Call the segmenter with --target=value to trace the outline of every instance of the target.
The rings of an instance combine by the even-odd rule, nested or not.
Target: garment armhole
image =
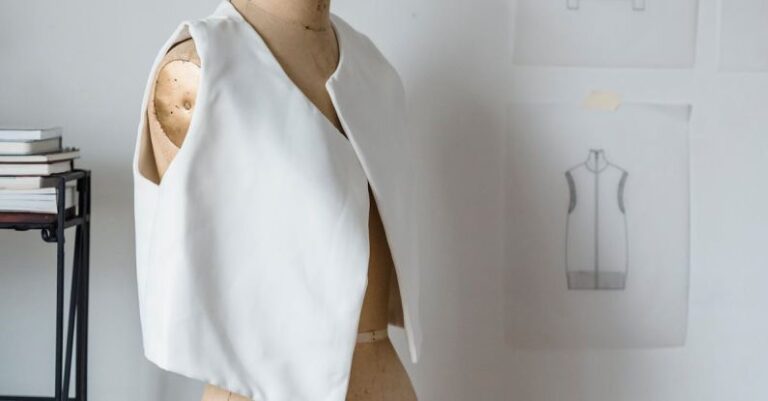
[[[146,83],[142,102],[138,137],[136,143],[136,149],[133,162],[135,171],[140,178],[156,186],[160,185],[160,180],[149,130],[148,109],[150,99],[153,93],[154,82],[158,74],[163,60],[172,47],[185,40],[193,38],[190,31],[190,27],[191,21],[182,21],[158,51],[149,73]],[[195,119],[193,114],[188,133],[192,128]],[[198,104],[200,96],[200,90],[198,90],[196,104]],[[171,170],[172,162],[166,171],[166,175]],[[174,159],[178,158],[181,151],[179,151]],[[202,80],[202,70],[201,72],[201,82]]]
[[[570,171],[567,171],[565,174],[568,185],[569,191],[569,203],[568,212],[569,214],[575,209],[577,200],[576,195],[575,183],[572,175]]]
[[[624,171],[622,174],[619,184],[617,193],[618,197],[618,202],[619,208],[622,213],[626,213],[625,212],[624,194],[626,181],[628,177],[628,172]]]

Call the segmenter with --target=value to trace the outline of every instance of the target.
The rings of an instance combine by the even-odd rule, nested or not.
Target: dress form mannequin
[[[264,39],[287,74],[328,119],[343,133],[342,128],[324,84],[335,69],[339,59],[338,44],[329,17],[329,0],[230,0],[233,5]],[[195,49],[195,45],[191,39],[176,44],[164,58],[155,81],[147,111],[148,127],[158,174],[161,178],[183,143],[194,109],[200,75],[200,60]],[[402,401],[417,400],[414,391],[406,372],[389,339],[385,338],[374,342],[359,342],[355,349],[347,399],[351,401],[397,400]],[[367,288],[358,329],[360,333],[386,330],[388,322],[401,322],[402,306],[398,303],[396,274],[380,217],[369,187],[371,204],[369,217],[370,255]],[[203,401],[245,401],[245,397],[208,385],[203,395]]]

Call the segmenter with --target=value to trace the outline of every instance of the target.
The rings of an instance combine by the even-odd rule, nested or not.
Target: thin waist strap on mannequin
[[[388,332],[387,327],[383,329],[373,330],[358,333],[357,339],[357,343],[370,343],[379,341],[388,338]]]

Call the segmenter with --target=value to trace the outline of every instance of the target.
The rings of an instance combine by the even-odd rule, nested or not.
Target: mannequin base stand
[[[57,273],[55,347],[55,384],[54,397],[0,395],[0,400],[9,401],[87,401],[87,370],[89,259],[90,209],[90,171],[75,169],[69,172],[51,175],[55,182],[57,201],[57,214],[49,214],[0,212],[0,229],[13,229],[19,231],[34,229],[40,229],[43,241],[57,244]],[[68,310],[66,316],[68,320],[66,339],[64,346],[64,320],[65,316],[64,303],[65,281],[65,228],[76,227],[72,278]],[[78,197],[77,208],[65,209],[64,194],[66,182],[75,180]],[[69,396],[69,389],[72,370],[73,344],[77,343],[74,353],[75,364],[74,397]]]

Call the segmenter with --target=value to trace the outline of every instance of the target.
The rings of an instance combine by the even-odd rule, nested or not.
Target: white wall
[[[768,99],[768,74],[744,74],[718,73],[718,3],[713,0],[701,0],[696,65],[693,70],[610,70],[517,68],[512,73],[511,91],[513,99],[563,99],[579,102],[590,89],[613,89],[623,94],[627,100],[693,104],[691,127],[691,249],[690,304],[687,345],[682,348],[616,351],[550,352],[504,352],[496,359],[499,370],[506,365],[506,382],[502,378],[496,393],[514,391],[516,398],[494,398],[538,401],[573,400],[611,400],[632,401],[651,400],[744,401],[766,399],[768,395],[768,343],[764,334],[768,326],[763,311],[768,302],[768,293],[762,288],[768,277],[763,231],[768,223],[768,186],[765,179],[768,163],[768,114],[763,111]]]
[[[768,167],[768,114],[759,112],[768,102],[768,74],[717,74],[716,1],[701,0],[697,64],[693,70],[655,70],[511,67],[509,13],[514,9],[512,1],[396,0],[387,2],[334,0],[333,10],[370,35],[400,71],[405,81],[423,158],[422,193],[432,204],[423,206],[423,301],[425,333],[424,359],[410,369],[422,401],[512,400],[529,401],[722,401],[752,401],[768,398],[768,345],[763,307],[768,304],[768,274],[762,228],[768,226],[768,186],[762,178]],[[691,306],[687,346],[678,349],[602,352],[514,351],[503,343],[503,268],[501,242],[501,148],[506,100],[580,100],[590,89],[614,89],[631,101],[692,102],[692,233]],[[90,393],[93,400],[198,400],[201,385],[156,369],[142,358],[133,266],[130,160],[143,88],[154,53],[181,19],[209,14],[218,2],[211,0],[149,2],[22,0],[0,2],[0,124],[62,124],[66,130],[66,142],[84,148],[80,165],[94,170],[94,215],[92,251],[91,364]],[[53,310],[53,248],[38,241],[36,233],[0,233],[0,393],[42,393],[51,391]],[[402,352],[402,336],[395,337]]]

